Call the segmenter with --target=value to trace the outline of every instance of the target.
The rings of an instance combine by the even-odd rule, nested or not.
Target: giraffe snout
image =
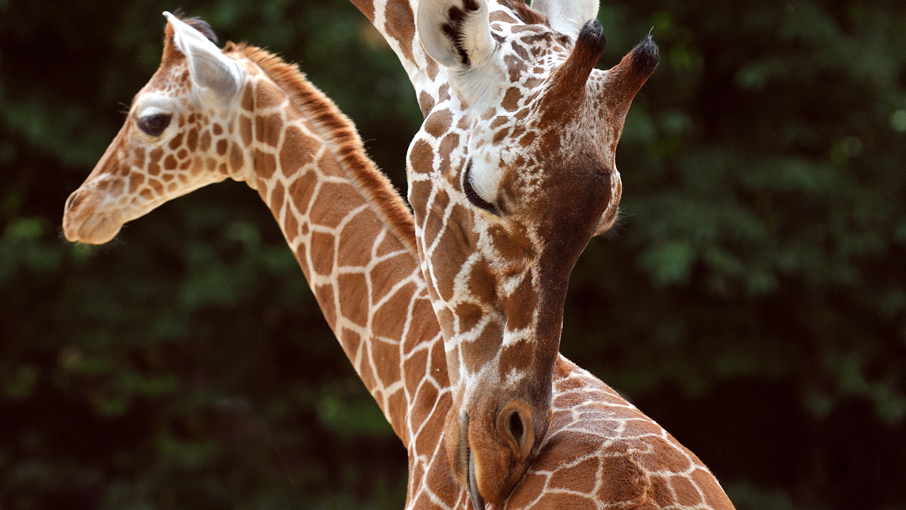
[[[64,206],[63,229],[65,238],[71,242],[80,242],[90,244],[103,244],[113,239],[119,231],[122,225],[113,216],[97,211],[97,207],[93,207],[92,192],[81,187],[69,196]]]

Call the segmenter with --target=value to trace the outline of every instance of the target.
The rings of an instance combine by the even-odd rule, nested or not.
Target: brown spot
[[[214,124],[212,128],[214,136],[218,136],[222,135],[224,131],[222,126],[219,124]]]
[[[445,190],[441,188],[437,192],[433,201],[430,205],[431,211],[426,216],[423,231],[423,237],[425,245],[430,245],[435,242],[437,237],[445,227],[444,218],[444,214],[449,204],[449,196]]]
[[[470,255],[470,249],[474,244],[469,237],[469,233],[465,232],[459,220],[462,216],[456,213],[467,213],[461,205],[455,204],[450,220],[442,233],[435,253],[439,254],[432,260],[438,283],[437,293],[446,301],[452,298],[456,276]]]
[[[455,317],[452,312],[452,311],[447,308],[442,308],[438,310],[437,309],[436,313],[438,321],[442,329],[446,331],[452,331],[454,327],[454,323]]]
[[[515,331],[529,327],[537,307],[537,294],[532,284],[531,273],[525,274],[519,285],[507,299],[506,304],[507,329],[510,331]]]
[[[496,302],[496,295],[495,282],[487,262],[483,259],[479,259],[473,266],[469,276],[468,287],[471,294],[475,299],[482,303],[491,303]]]
[[[350,359],[355,359],[358,351],[361,345],[361,337],[356,333],[348,329],[344,328],[340,336],[341,345]],[[368,388],[374,388],[374,384],[373,378],[370,382],[366,382],[364,376],[362,378]],[[369,363],[362,363],[367,367]]]
[[[164,169],[169,170],[177,169],[178,162],[174,155],[170,154],[165,157],[163,164]]]
[[[129,184],[129,188],[128,193],[131,194],[135,193],[139,186],[144,183],[145,179],[144,175],[137,173],[133,173],[130,177]]]
[[[362,204],[362,197],[347,183],[324,182],[320,187],[311,209],[310,217],[313,224],[327,227],[332,229],[337,227],[341,221],[349,215],[351,210]]]
[[[645,466],[657,466],[658,470],[663,472],[668,471],[679,473],[687,471],[690,466],[690,461],[684,454],[673,445],[666,442],[663,438],[657,437],[648,437],[646,439],[650,446],[650,453],[638,453],[637,457],[640,463]]]
[[[257,149],[256,149],[254,154],[255,162],[255,169],[258,174],[262,176],[271,176],[275,171],[277,166],[276,155],[265,153]],[[232,155],[231,157],[231,164],[232,162]]]
[[[405,59],[414,63],[411,47],[415,36],[415,26],[414,15],[411,7],[408,2],[390,2],[385,8],[385,15],[387,20],[395,20],[392,24],[393,28],[388,35],[398,41],[401,50]]]
[[[444,174],[454,174],[451,171],[451,163],[450,156],[454,151],[455,148],[459,146],[460,138],[458,134],[454,133],[448,133],[441,141],[439,145],[439,153],[442,155],[440,164],[438,168],[439,171]]]
[[[206,152],[210,149],[212,142],[212,137],[210,132],[206,131],[202,136],[200,142],[201,143],[200,148],[201,152]]]
[[[439,335],[439,329],[430,300],[423,296],[416,299],[413,307],[412,316],[416,318],[428,318],[421,320],[416,319],[410,324],[403,345],[403,352],[408,356],[426,341]],[[441,350],[441,362],[445,363],[445,357]],[[443,350],[443,342],[437,342],[440,346]]]
[[[510,87],[505,94],[501,104],[502,107],[511,112],[516,111],[519,107],[519,100],[522,98],[520,90],[516,87]]]
[[[496,252],[506,261],[528,261],[536,258],[537,254],[526,232],[524,226],[520,225],[512,226],[517,231],[513,232],[507,231],[502,225],[496,224],[489,227],[487,231],[491,238],[491,242]]]
[[[270,193],[270,200],[267,201],[271,210],[274,212],[275,216],[282,210],[285,196],[286,195],[284,186],[281,182],[277,181],[273,189]],[[286,207],[288,211],[290,208]]]
[[[597,495],[600,500],[617,503],[624,502],[636,502],[638,508],[646,508],[653,502],[649,500],[652,489],[652,481],[633,458],[631,453],[621,455],[617,452],[606,452],[602,460],[603,464],[602,468],[607,475],[603,477]]]
[[[163,183],[157,179],[149,179],[148,183],[151,189],[154,193],[154,196],[159,196],[163,193],[164,189]]]
[[[264,81],[259,81],[256,90],[256,107],[260,109],[272,108],[280,106],[283,102],[285,98],[284,92],[270,82]]]
[[[183,140],[184,136],[183,133],[178,133],[170,142],[168,146],[170,150],[175,150],[179,148],[183,144]]]
[[[367,280],[363,274],[353,273],[355,274],[340,274],[337,278],[337,291],[340,298],[341,313],[347,319],[360,326],[365,326],[367,322],[368,308],[368,293]]]
[[[286,131],[284,142],[280,152],[280,164],[282,171],[285,176],[289,177],[296,173],[306,165],[311,163],[314,158],[314,153],[318,146],[318,141],[307,135],[299,128],[295,126],[290,126]]]
[[[509,372],[514,370],[518,373],[525,373],[530,372],[536,346],[526,342],[518,342],[504,347],[500,357],[501,361],[499,368],[499,376],[501,380],[504,380]],[[489,355],[489,359],[495,355],[496,351]]]
[[[251,145],[252,139],[252,123],[250,118],[246,116],[240,116],[239,122],[239,126],[240,134],[242,141],[243,145],[247,147]]]
[[[466,333],[470,331],[476,326],[483,316],[483,312],[481,307],[470,303],[459,303],[454,310],[459,323],[459,333]]]
[[[311,236],[311,244],[310,251],[312,259],[311,262],[312,268],[315,273],[321,275],[328,275],[332,274],[334,266],[335,250],[334,239],[331,235],[319,232],[313,232]]]
[[[422,91],[419,96],[419,103],[423,116],[427,116],[433,109],[435,105],[434,99],[431,95],[424,91]]]
[[[125,188],[125,183],[123,179],[115,179],[110,186],[109,191],[110,195],[118,196],[122,194]]]
[[[425,121],[424,126],[425,131],[435,137],[440,137],[452,127],[452,113],[448,110],[445,109],[431,114]]]
[[[375,362],[376,376],[387,385],[399,380],[401,376],[401,363],[398,346],[395,344],[380,340],[373,339],[371,343],[372,355]]]
[[[289,187],[289,193],[293,203],[298,211],[305,213],[309,210],[309,203],[312,197],[317,179],[316,175],[312,172],[307,172],[296,179]]]
[[[404,331],[406,314],[415,290],[415,283],[409,283],[399,289],[375,311],[372,322],[374,335],[391,339],[401,339]],[[375,271],[371,273],[372,284],[381,288],[372,290],[382,297],[395,282],[385,281],[375,285],[375,277],[381,273]]]
[[[596,508],[597,504],[593,498],[570,493],[558,493],[546,492],[531,506],[538,508],[567,509]],[[609,504],[612,500],[606,500]]]
[[[409,201],[414,213],[415,217],[420,220],[426,217],[427,213],[427,204],[432,188],[430,181],[416,181],[410,183],[409,197]]]
[[[699,506],[703,503],[701,495],[697,489],[686,475],[676,475],[670,478],[671,485],[676,496],[677,504],[682,506],[686,506],[690,507]]]
[[[250,112],[254,109],[254,100],[252,87],[246,87],[240,105],[243,110]]]
[[[339,234],[338,264],[342,267],[365,267],[371,259],[371,249],[381,228],[381,224],[371,209],[359,212],[345,224]]]
[[[463,357],[467,370],[471,372],[476,372],[482,368],[487,362],[495,357],[500,350],[503,340],[503,329],[499,322],[492,320],[486,324],[483,330],[475,341],[462,344],[463,353]]]
[[[591,495],[594,490],[596,485],[596,476],[598,472],[600,462],[599,458],[593,457],[568,468],[564,467],[553,473],[549,482],[550,487],[555,488],[566,489],[573,492],[579,492]]]
[[[511,130],[510,128],[505,128],[496,132],[493,137],[492,143],[496,145],[501,143],[500,142],[510,134]]]
[[[434,153],[433,149],[430,144],[423,140],[417,140],[413,143],[409,158],[411,167],[416,173],[429,173],[433,167]]]
[[[423,384],[416,393],[412,408],[412,422],[418,424],[425,423],[436,404],[439,393],[438,389],[432,384]],[[420,453],[433,451],[437,446],[437,439],[430,434],[431,427],[426,427],[417,440],[423,436],[432,439],[433,443],[426,445],[428,450],[418,450]],[[418,358],[424,362],[426,356],[425,351],[417,353]]]
[[[260,115],[255,118],[256,139],[260,143],[265,143],[273,147],[277,146],[283,125],[282,117],[278,114],[272,114],[270,115]]]
[[[188,157],[189,151],[184,148],[178,151],[176,155],[177,159],[182,160],[186,159]]]
[[[227,152],[229,145],[228,141],[226,139],[218,140],[216,147],[217,153],[220,156],[225,156]]]
[[[382,257],[394,252],[405,250],[405,248],[395,236],[391,235],[385,235],[384,238],[380,244],[376,249],[375,254],[378,257]]]
[[[186,144],[189,151],[195,152],[198,147],[198,132],[197,128],[192,128],[188,133],[186,140]]]
[[[288,239],[295,239],[299,234],[299,224],[297,218],[290,207],[286,207],[283,211],[283,215],[282,228]],[[272,208],[273,212],[279,209]],[[280,201],[282,205],[283,200],[281,197]]]

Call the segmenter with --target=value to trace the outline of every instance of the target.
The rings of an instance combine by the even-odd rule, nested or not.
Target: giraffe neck
[[[241,153],[246,166],[253,169],[245,179],[260,195],[271,210],[310,285],[328,323],[354,367],[399,437],[407,444],[415,426],[411,417],[425,414],[418,407],[435,403],[416,398],[426,378],[439,394],[448,387],[439,330],[416,259],[413,218],[397,192],[366,155],[353,123],[325,96],[306,81],[296,69],[275,59],[260,60],[255,48],[240,48],[261,67],[250,66],[250,78],[241,98],[242,111],[234,122],[240,137],[251,141]]]

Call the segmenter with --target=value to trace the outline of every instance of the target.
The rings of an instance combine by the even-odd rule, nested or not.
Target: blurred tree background
[[[330,333],[270,213],[244,184],[225,183],[195,192],[127,226],[112,244],[96,248],[65,243],[59,229],[65,198],[83,181],[124,120],[122,112],[159,64],[164,11],[179,8],[209,21],[222,40],[247,40],[296,62],[356,122],[372,156],[404,190],[404,154],[421,120],[410,86],[395,57],[360,13],[347,2],[320,0],[186,0],[176,6],[155,0],[72,2],[0,0],[0,510],[79,509],[401,508],[405,498],[406,455]],[[600,65],[608,68],[651,30],[662,51],[661,65],[630,111],[617,159],[624,180],[623,220],[616,233],[592,242],[575,268],[561,349],[655,418],[710,466],[740,509],[905,509],[906,501],[906,8],[901,1],[607,2],[600,12],[610,45]]]

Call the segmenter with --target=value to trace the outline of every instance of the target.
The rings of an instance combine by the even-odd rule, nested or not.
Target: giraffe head
[[[214,36],[207,24],[199,20],[183,21],[166,12],[168,18],[161,66],[132,102],[126,122],[82,186],[70,195],[65,206],[63,225],[66,239],[100,245],[111,240],[125,223],[142,216],[163,203],[201,187],[231,177],[238,180],[245,180],[242,150],[231,144],[235,113],[240,107],[239,97],[246,78],[246,68],[216,47],[212,40]]]
[[[658,48],[648,37],[611,70],[593,69],[605,47],[603,30],[596,20],[598,0],[536,0],[533,11],[516,0],[512,8],[493,11],[485,0],[421,0],[416,17],[417,32],[426,52],[438,64],[437,79],[446,82],[408,150],[409,199],[416,217],[420,259],[444,335],[454,403],[446,425],[446,444],[455,477],[469,488],[474,506],[504,501],[537,454],[550,422],[552,372],[558,351],[567,283],[577,258],[592,237],[611,228],[617,216],[622,184],[615,163],[615,151],[630,103],[658,64]]]

